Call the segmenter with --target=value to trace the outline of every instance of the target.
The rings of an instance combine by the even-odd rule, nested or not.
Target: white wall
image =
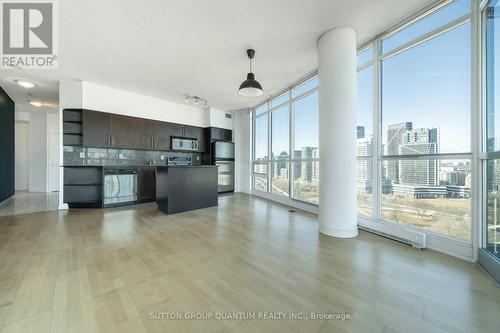
[[[48,151],[47,149],[48,177],[48,191],[59,191],[60,186],[59,183],[59,169],[60,165],[59,156],[59,151],[62,145],[60,142],[61,139],[59,135],[59,113],[52,112],[47,114],[47,143]]]
[[[232,111],[234,122],[233,140],[235,144],[235,192],[250,193],[251,189],[250,188],[251,148],[251,114],[246,110]]]
[[[82,84],[82,107],[88,109],[143,118],[189,125],[204,127],[206,120],[205,110],[192,106],[151,97],[107,87],[84,81]]]
[[[227,129],[233,129],[234,125],[233,124],[233,119],[227,118],[225,114],[230,114],[232,118],[233,116],[232,112],[228,112],[224,111],[211,107],[205,110],[205,114],[206,118],[205,125],[207,127],[217,127]]]
[[[15,126],[15,191],[28,190],[29,170],[29,122],[24,122],[16,121]]]
[[[48,133],[47,120],[47,112],[30,112],[29,135],[29,192],[48,192]]]

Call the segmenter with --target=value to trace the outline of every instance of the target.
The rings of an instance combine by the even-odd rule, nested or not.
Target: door
[[[149,121],[145,119],[131,117],[119,115],[111,115],[111,146],[115,148],[140,149],[153,149],[153,135],[150,130],[149,126]]]
[[[156,167],[139,167],[137,173],[137,191],[138,201],[143,202],[147,202],[156,200]]]
[[[83,126],[82,130],[83,136],[83,146],[88,147],[103,148],[110,147],[110,114],[102,112],[93,111],[87,110],[83,110],[82,118]]]
[[[218,192],[220,193],[225,192],[229,192],[234,191],[234,162],[230,161],[215,161],[218,168]]]
[[[28,146],[29,138],[29,123],[17,122],[15,124],[15,191],[28,190],[29,160],[29,144]]]
[[[154,131],[155,137],[155,150],[171,150],[171,136],[179,136],[180,130],[178,129],[180,126],[175,124],[164,122],[156,122]]]
[[[234,144],[229,142],[222,142],[218,141],[213,143],[214,147],[214,151],[215,157],[214,155],[215,160],[222,159],[234,159]]]
[[[59,140],[60,140],[58,132],[49,132],[49,161],[50,165],[49,174],[49,191],[54,192],[59,191],[59,184],[60,164],[59,157],[60,149]]]

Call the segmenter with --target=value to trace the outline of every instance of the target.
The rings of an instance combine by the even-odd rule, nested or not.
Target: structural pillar
[[[357,226],[356,172],[357,142],[356,138],[357,112],[356,33],[351,28],[337,28],[327,32],[320,37],[318,45],[319,99],[319,128],[320,194],[319,210],[320,232],[327,235],[342,238],[350,238],[358,235]]]

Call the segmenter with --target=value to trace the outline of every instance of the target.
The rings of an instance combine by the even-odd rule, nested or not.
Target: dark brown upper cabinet
[[[82,123],[83,145],[85,147],[106,148],[111,146],[111,115],[108,113],[86,110],[82,110]]]
[[[210,136],[212,141],[226,141],[231,142],[232,140],[232,130],[225,129],[213,127],[210,127]]]
[[[120,115],[113,115],[111,117],[111,146],[115,148],[138,149],[154,149],[153,136],[150,129],[150,121],[146,119],[131,117]]]
[[[209,129],[198,127],[133,117],[90,110],[80,110],[82,114],[82,127],[83,147],[108,148],[139,149],[144,150],[159,150],[166,151],[171,150],[171,137],[177,137],[190,138],[197,139],[199,143],[199,152],[207,152],[210,140]],[[228,136],[223,133],[228,130],[223,130],[217,135],[217,140],[222,140],[231,141],[231,134]],[[70,129],[70,125],[75,127],[76,125],[68,122],[66,128]]]
[[[170,123],[157,121],[154,126],[155,148],[157,150],[171,150],[171,136],[178,136],[178,132],[180,132],[180,126]]]

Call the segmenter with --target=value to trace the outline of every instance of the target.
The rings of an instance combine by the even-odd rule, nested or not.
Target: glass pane
[[[313,93],[295,101],[294,106],[295,120],[294,118],[295,136],[295,142],[293,156],[294,159],[298,159],[313,158],[312,156],[316,156],[315,158],[319,158],[318,141],[319,124],[318,111],[318,92]]]
[[[293,91],[293,96],[299,96],[309,91],[318,87],[318,76],[315,76],[309,80],[297,86]]]
[[[255,163],[253,166],[253,173],[256,174],[262,174],[267,175],[268,171],[268,164],[266,163]]]
[[[500,150],[500,106],[496,97],[500,95],[500,7],[500,3],[494,1],[485,9],[486,17],[486,76],[487,82],[486,93],[487,97],[486,101],[487,121],[487,151],[496,151]]]
[[[276,110],[272,111],[271,115],[272,117],[272,159],[288,159],[289,155],[289,114],[288,105],[283,107]]]
[[[358,156],[372,156],[372,150],[371,148],[373,135],[373,80],[373,68],[371,66],[358,72],[357,95],[358,108],[357,117],[357,124]]]
[[[268,109],[268,103],[266,103],[264,104],[259,107],[255,109],[255,115],[253,116],[257,116],[261,114],[266,112]]]
[[[387,155],[447,153],[461,153],[470,152],[470,24],[466,24],[429,41],[388,59],[383,62],[382,91],[383,152]]]
[[[487,199],[487,208],[486,249],[499,258],[500,258],[500,185],[500,160],[490,160],[487,165],[487,192],[488,190]]]
[[[370,47],[357,54],[357,66],[363,65],[364,64],[368,62],[373,60],[373,47]]]
[[[381,162],[382,219],[392,222],[411,225],[430,231],[465,240],[470,240],[471,222],[471,206],[470,193],[471,181],[470,160],[410,160],[387,161]],[[391,177],[390,170],[397,170],[399,174],[399,180]]]
[[[268,182],[268,178],[266,174],[266,176],[254,175],[253,178],[254,189],[260,191],[267,192]]]
[[[357,167],[357,185],[358,207],[358,215],[365,217],[372,217],[372,159],[359,159]]]
[[[288,196],[289,192],[289,180],[288,176],[289,172],[289,161],[281,161],[273,163],[272,178],[272,193],[285,196]]]
[[[254,141],[255,153],[254,160],[268,160],[268,118],[267,114],[262,116],[254,119],[254,124],[255,130]]]
[[[289,100],[289,93],[287,92],[279,96],[271,101],[271,108],[277,107],[277,106],[281,105]]]
[[[368,159],[359,159],[357,162],[357,207],[358,215],[366,217],[372,217],[372,160]]]
[[[319,202],[319,161],[313,161],[293,162],[293,170],[292,168],[293,176],[293,198],[304,201],[316,204],[320,203]]]
[[[382,52],[385,53],[432,31],[452,21],[470,13],[471,9],[471,5],[470,0],[457,0],[452,3],[444,7],[436,12],[421,19],[400,31],[388,37],[382,41]]]

